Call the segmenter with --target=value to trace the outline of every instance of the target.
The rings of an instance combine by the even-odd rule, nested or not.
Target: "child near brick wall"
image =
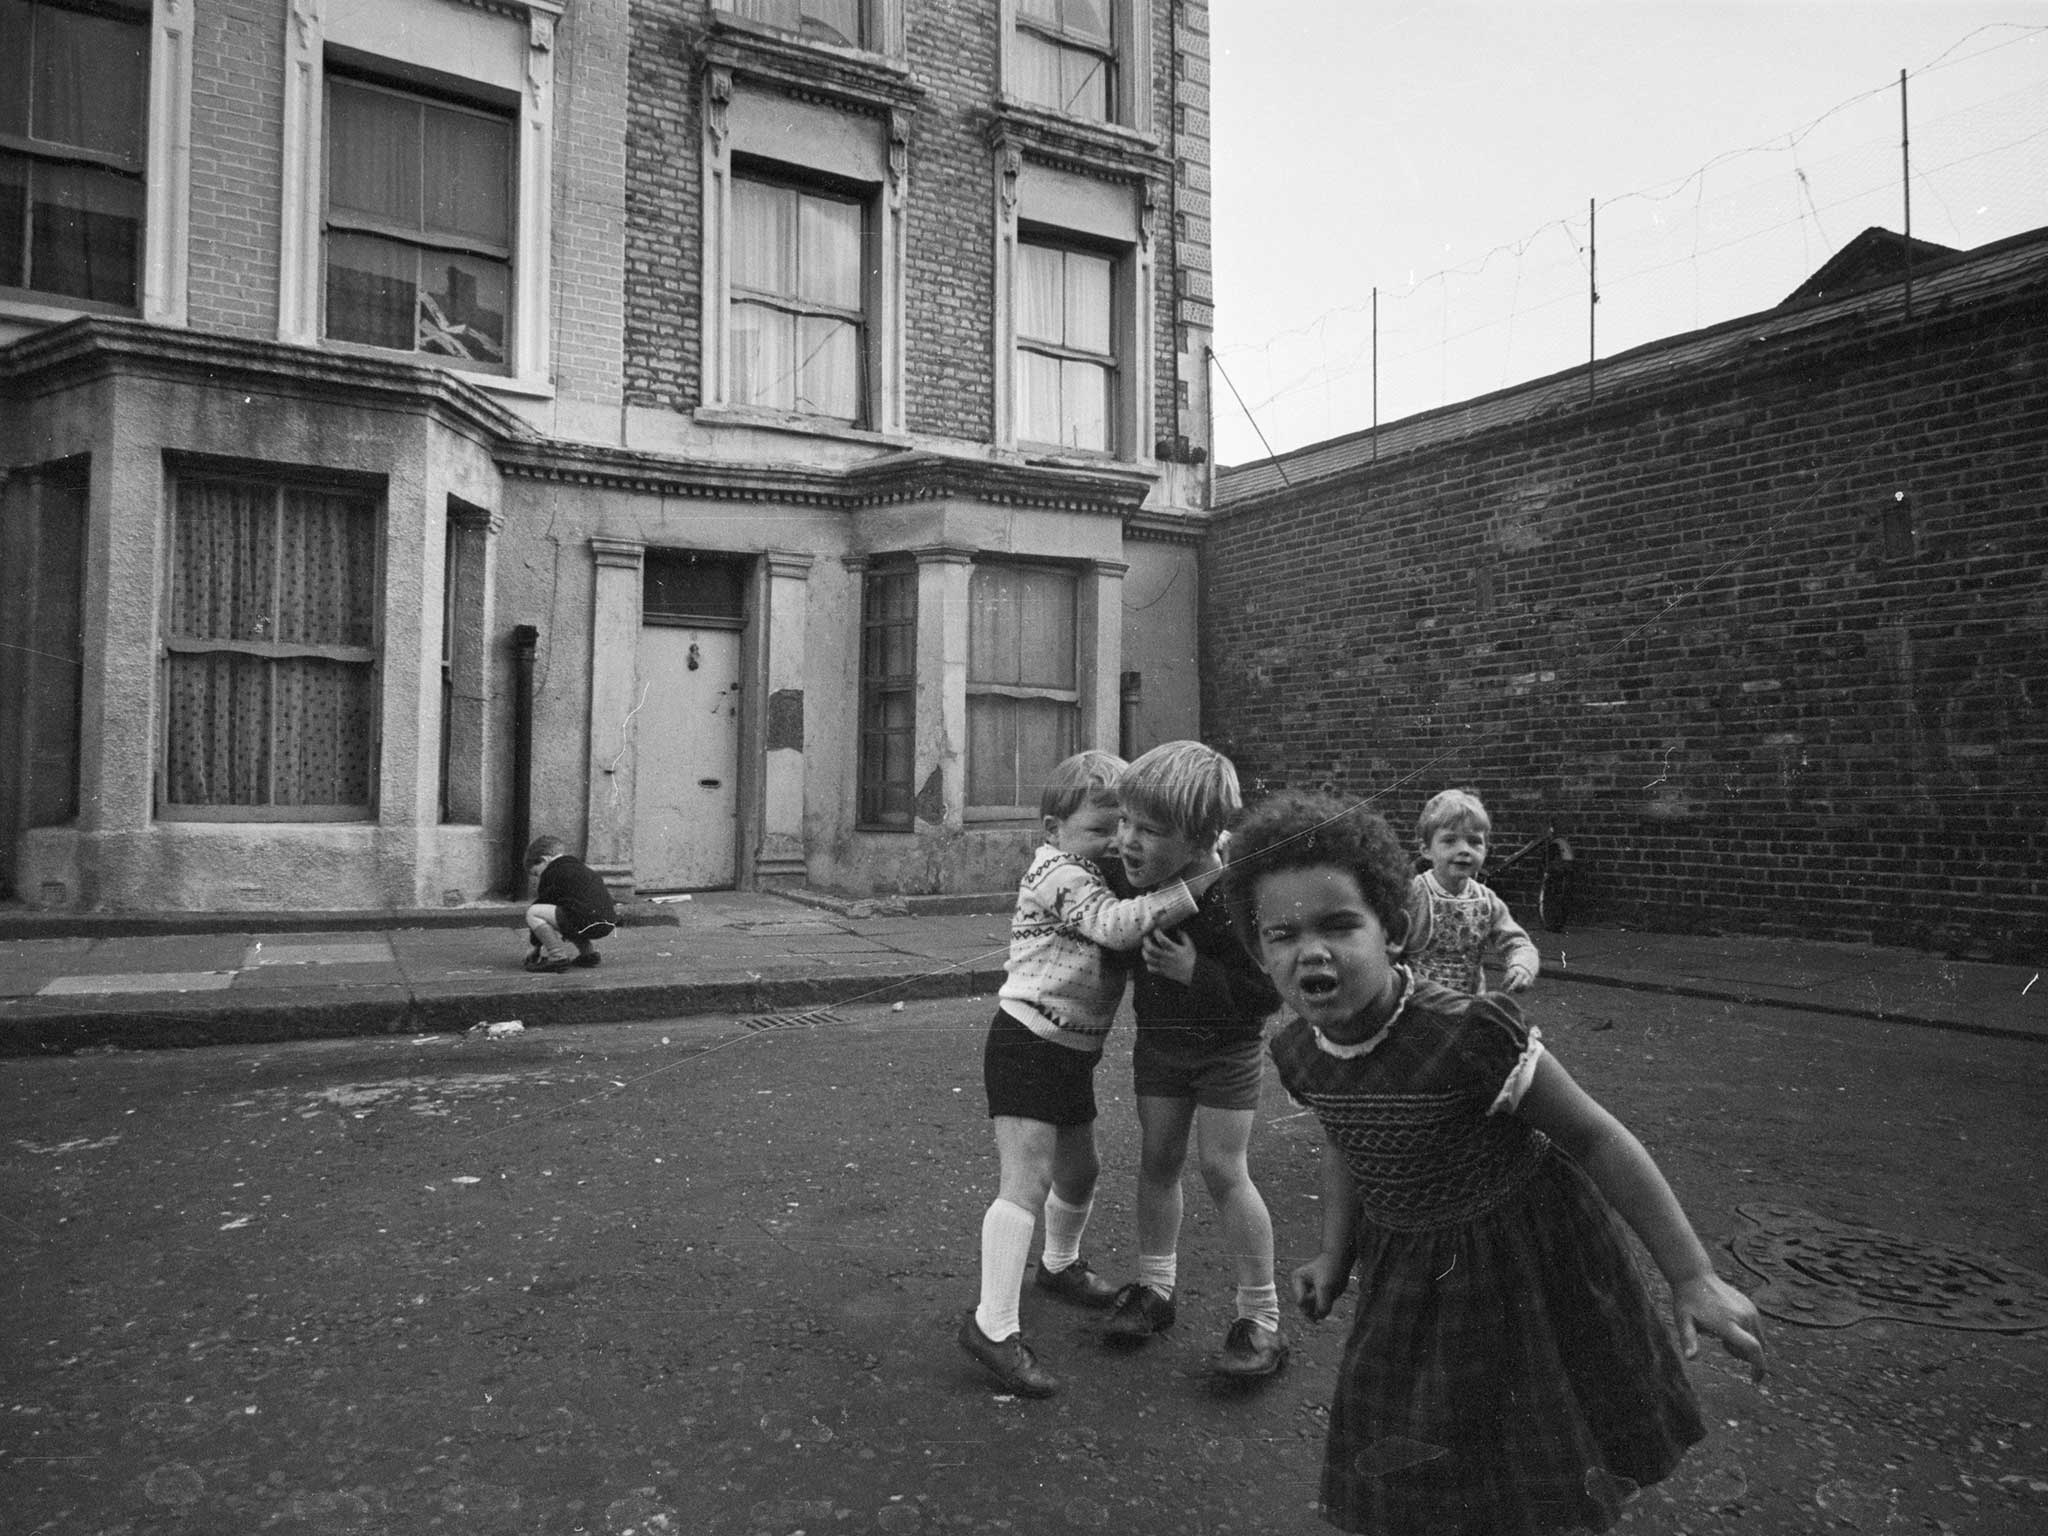
[[[1540,969],[1540,955],[1525,929],[1513,917],[1505,900],[1477,879],[1487,854],[1491,820],[1475,791],[1450,788],[1429,799],[1417,822],[1418,845],[1431,867],[1412,876],[1403,956],[1421,977],[1473,994],[1487,990],[1483,963],[1492,958],[1504,966],[1504,990],[1520,993],[1532,985]]]
[[[1324,1129],[1320,1252],[1291,1275],[1294,1299],[1311,1322],[1327,1317],[1357,1272],[1362,1283],[1337,1375],[1321,1483],[1321,1513],[1335,1527],[1382,1536],[1607,1530],[1634,1489],[1662,1480],[1707,1430],[1684,1368],[1704,1330],[1763,1377],[1765,1353],[1755,1305],[1722,1279],[1648,1151],[1551,1058],[1510,997],[1461,993],[1426,981],[1396,960],[1412,864],[1382,818],[1331,798],[1287,792],[1265,802],[1232,834],[1224,899],[1289,1011],[1269,1047],[1283,1085]],[[1615,1218],[1632,1227],[1670,1285],[1675,1350]]]

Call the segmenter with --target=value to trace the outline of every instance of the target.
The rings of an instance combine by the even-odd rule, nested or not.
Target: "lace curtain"
[[[370,807],[373,763],[377,545],[375,504],[359,495],[237,481],[181,480],[175,495],[167,638],[165,801],[182,806]]]

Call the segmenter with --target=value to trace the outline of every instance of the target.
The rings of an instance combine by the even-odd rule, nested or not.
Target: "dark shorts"
[[[1199,1106],[1231,1110],[1254,1110],[1258,1106],[1264,1059],[1263,1038],[1257,1034],[1219,1041],[1214,1034],[1140,1025],[1133,1051],[1133,1087],[1138,1096],[1191,1099]]]
[[[984,1081],[990,1117],[1009,1116],[1061,1126],[1091,1125],[1098,1116],[1093,1081],[1101,1053],[1077,1051],[1042,1038],[999,1007],[988,1031],[984,1053]]]

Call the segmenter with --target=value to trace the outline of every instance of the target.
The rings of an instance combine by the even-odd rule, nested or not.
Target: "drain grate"
[[[1840,1223],[1794,1207],[1755,1203],[1735,1208],[1753,1229],[1732,1239],[1729,1246],[1738,1259],[1766,1281],[1751,1297],[1762,1312],[1784,1321],[1819,1328],[1840,1328],[1865,1320],[1886,1319],[1961,1330],[2019,1332],[2048,1327],[2048,1277],[1992,1254]]]
[[[793,1028],[804,1028],[838,1024],[844,1021],[829,1009],[767,1014],[743,1019],[739,1022],[746,1030],[753,1031]]]

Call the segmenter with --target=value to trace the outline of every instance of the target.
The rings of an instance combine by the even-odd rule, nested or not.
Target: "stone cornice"
[[[927,93],[907,67],[872,54],[811,44],[757,25],[716,8],[711,13],[713,30],[698,47],[698,57],[706,68],[729,70],[738,77],[769,83],[791,95],[878,113],[914,109]]]
[[[0,347],[0,396],[45,393],[57,387],[125,375],[225,392],[256,391],[330,403],[427,412],[494,448],[532,437],[526,423],[457,371],[390,357],[321,351],[270,341],[220,336],[158,326],[126,317],[86,316]]]
[[[995,149],[1013,148],[1028,157],[1104,179],[1127,182],[1172,176],[1174,161],[1161,150],[1155,137],[1128,129],[1065,118],[1006,98],[1000,98],[987,130],[988,143]]]
[[[1208,519],[1204,514],[1179,514],[1154,511],[1140,511],[1127,520],[1124,531],[1126,539],[1143,542],[1179,543],[1192,545],[1201,543],[1209,532]]]
[[[500,468],[510,476],[597,485],[705,500],[770,502],[827,507],[851,513],[878,506],[953,498],[1122,518],[1134,516],[1152,485],[1153,477],[1135,470],[998,463],[925,452],[891,453],[843,471],[812,466],[693,459],[592,445],[532,440],[507,447],[497,455]]]

